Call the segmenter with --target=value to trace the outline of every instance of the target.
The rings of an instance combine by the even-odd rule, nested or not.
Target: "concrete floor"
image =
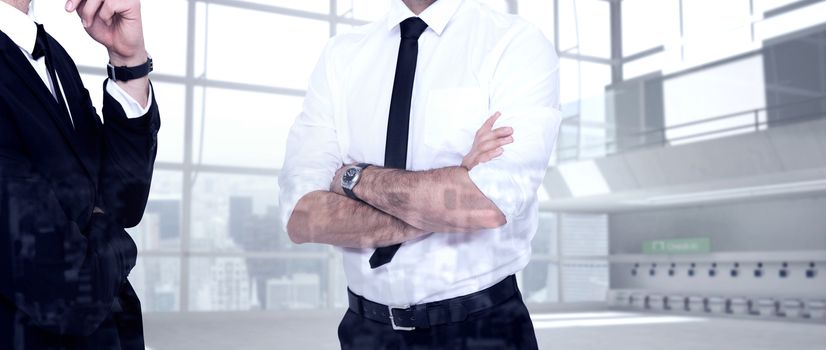
[[[706,318],[683,314],[645,314],[622,311],[609,311],[592,306],[566,307],[531,308],[541,349],[614,350],[664,349],[673,350],[826,350],[826,324],[794,323],[776,321],[721,318]],[[152,350],[299,349],[326,350],[338,349],[336,329],[343,310],[299,312],[199,313],[151,314],[145,316],[147,343]]]

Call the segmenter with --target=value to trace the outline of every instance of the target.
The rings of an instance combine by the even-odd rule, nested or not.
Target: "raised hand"
[[[116,66],[136,66],[145,63],[147,59],[147,53],[145,48],[143,32],[140,1],[136,0],[68,0],[65,6],[66,12],[77,12],[86,31],[92,38],[106,47],[109,52],[111,63]]]
[[[145,47],[140,2],[139,0],[68,0],[65,5],[65,11],[70,12],[77,12],[86,31],[92,38],[106,47],[108,51],[111,65],[118,67],[135,67],[145,64],[149,58]],[[149,81],[148,76],[126,82],[119,81],[116,83],[142,106],[147,106],[149,101]]]

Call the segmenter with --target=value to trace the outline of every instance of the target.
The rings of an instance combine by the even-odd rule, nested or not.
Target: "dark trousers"
[[[418,329],[411,331],[397,331],[392,329],[390,325],[380,323],[365,318],[348,309],[338,328],[338,334],[342,350],[377,350],[382,349],[391,350],[428,350],[432,349],[493,350],[524,350],[539,349],[529,313],[519,292],[512,297],[503,303],[471,315],[463,322],[446,324],[424,329]]]

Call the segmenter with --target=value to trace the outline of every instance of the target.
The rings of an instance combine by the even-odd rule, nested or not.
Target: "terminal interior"
[[[826,349],[826,0],[484,0],[495,10],[519,15],[538,26],[559,51],[563,121],[556,150],[539,193],[540,221],[530,264],[517,276],[543,349]],[[129,277],[142,299],[148,346],[152,349],[337,349],[336,327],[346,308],[346,283],[338,250],[326,246],[292,244],[280,227],[277,180],[289,126],[301,110],[308,77],[328,38],[382,17],[390,0],[143,0],[147,45],[156,63],[152,80],[164,118],[152,194],[142,224],[130,231],[140,250],[139,264]],[[95,100],[99,102],[107,54],[82,32],[78,19],[46,1],[35,3],[35,14],[74,57]],[[253,33],[271,33],[264,44]]]

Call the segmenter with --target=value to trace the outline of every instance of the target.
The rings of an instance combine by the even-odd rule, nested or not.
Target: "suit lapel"
[[[55,59],[54,65],[63,87],[64,97],[71,112],[74,123],[74,135],[78,142],[80,149],[79,153],[84,164],[88,172],[96,178],[100,155],[98,132],[99,120],[96,114],[90,113],[91,107],[86,105],[87,101],[82,83],[76,79],[76,73],[73,67],[69,64],[70,60],[67,58],[58,56],[56,50],[53,50],[52,55]],[[53,41],[50,45],[54,48],[59,44]]]
[[[81,151],[83,148],[72,126],[69,116],[65,116],[61,111],[54,97],[32,66],[14,42],[6,35],[0,31],[0,54],[31,93],[36,97],[64,138],[71,148],[76,157],[80,160],[89,176],[94,178],[96,172],[92,171],[91,162],[82,155]],[[63,72],[58,74],[62,76]]]

